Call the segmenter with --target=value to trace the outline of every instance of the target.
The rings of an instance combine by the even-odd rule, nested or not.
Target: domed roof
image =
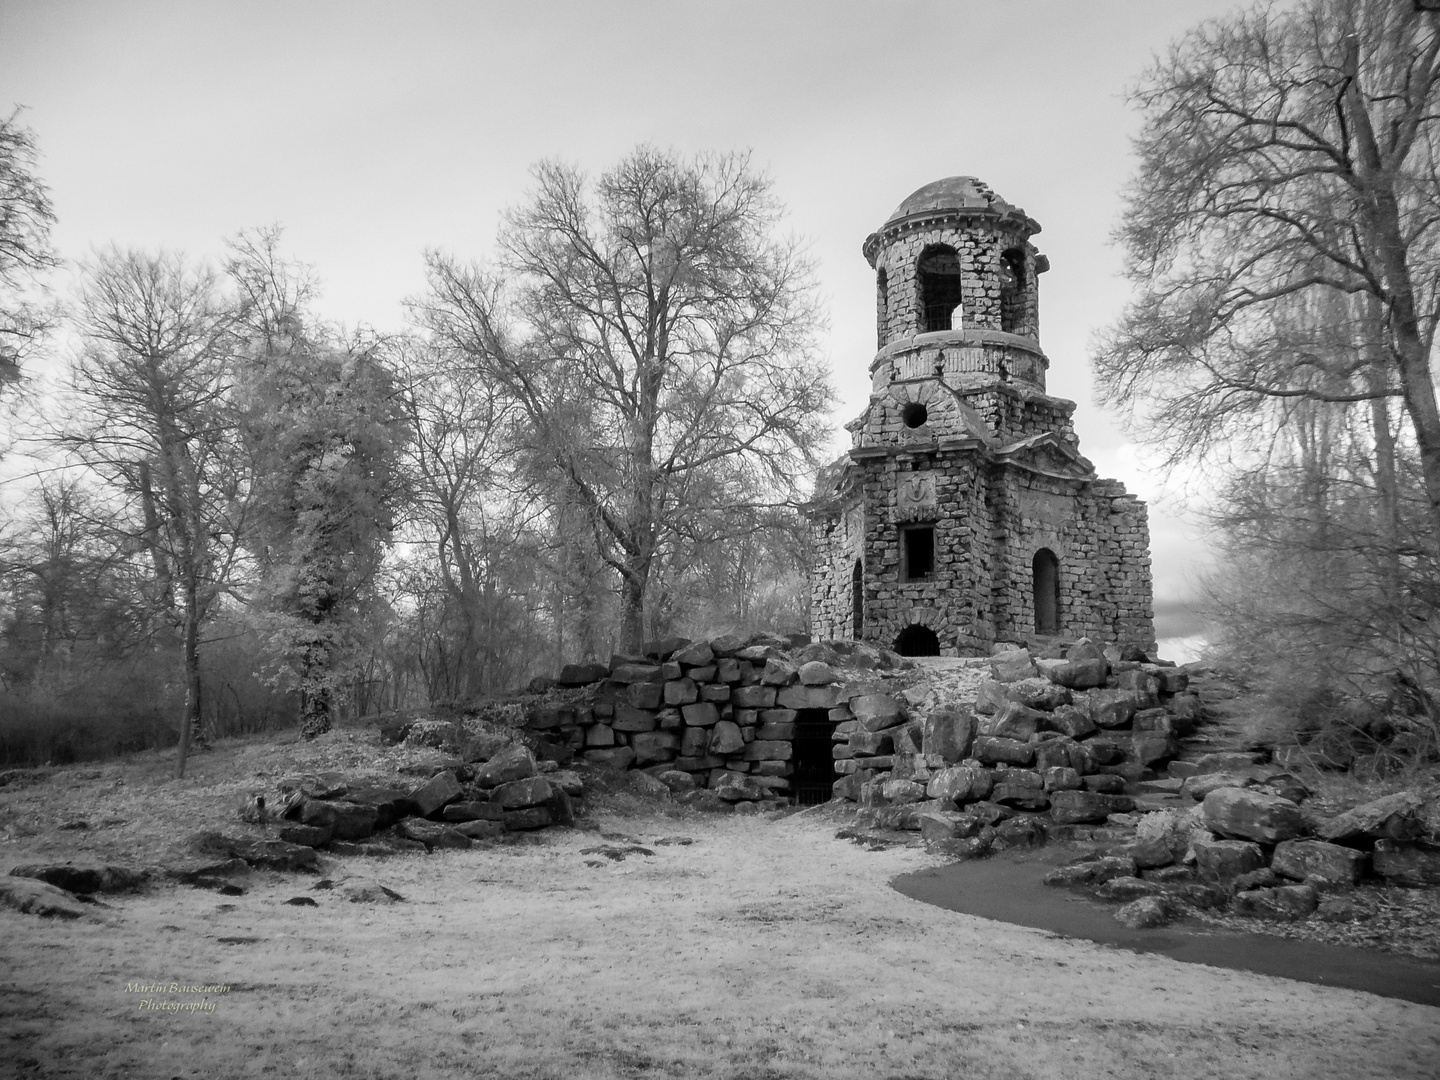
[[[886,221],[886,225],[914,214],[938,211],[972,209],[990,209],[1002,214],[1019,209],[998,196],[980,179],[970,176],[954,176],[932,182],[921,187],[902,202]]]

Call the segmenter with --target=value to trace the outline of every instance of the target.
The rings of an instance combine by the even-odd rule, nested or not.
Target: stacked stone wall
[[[999,331],[1001,327],[1000,256],[1005,250],[1014,248],[1025,252],[1025,291],[1015,333],[1038,340],[1038,308],[1036,282],[1035,252],[1022,227],[968,217],[888,231],[874,267],[886,269],[888,309],[881,314],[882,345],[916,333],[923,327],[922,299],[917,263],[927,247],[941,243],[955,249],[960,261],[963,326]]]

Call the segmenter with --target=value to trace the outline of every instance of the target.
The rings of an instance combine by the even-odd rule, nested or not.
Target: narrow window
[[[1035,554],[1032,565],[1035,624],[1035,632],[1040,635],[1053,636],[1060,634],[1059,621],[1060,597],[1059,592],[1059,563],[1055,554],[1048,549],[1041,549]]]
[[[1001,331],[1019,333],[1023,327],[1025,318],[1026,284],[1025,259],[1023,250],[1011,248],[1002,253],[999,268],[1001,311]]]
[[[851,583],[852,617],[852,639],[857,641],[862,640],[864,629],[864,599],[863,566],[862,561],[857,559],[853,567]]]
[[[918,525],[903,528],[901,532],[902,546],[901,580],[905,582],[922,582],[930,580],[934,571],[934,525]]]
[[[894,651],[903,656],[940,656],[938,637],[933,630],[919,624],[911,624],[902,630],[895,640]]]
[[[934,332],[960,328],[962,321],[959,309],[962,301],[960,260],[954,249],[944,245],[935,245],[925,249],[916,264],[921,306],[921,332]]]
[[[888,324],[888,276],[885,268],[881,267],[877,273],[877,347],[883,347],[886,343]]]

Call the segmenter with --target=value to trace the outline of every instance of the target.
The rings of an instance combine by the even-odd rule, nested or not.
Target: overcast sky
[[[841,398],[836,427],[862,410],[874,346],[873,275],[860,252],[862,242],[908,194],[933,179],[975,174],[1043,225],[1035,241],[1053,266],[1040,280],[1041,342],[1051,360],[1049,392],[1075,400],[1082,453],[1150,502],[1159,634],[1166,639],[1195,631],[1182,614],[1206,555],[1197,535],[1111,415],[1093,405],[1086,346],[1092,333],[1115,318],[1129,294],[1109,235],[1120,215],[1137,119],[1124,90],[1186,28],[1236,6],[1209,0],[957,0],[875,3],[834,0],[735,2],[272,2],[0,0],[0,111],[24,105],[23,122],[35,131],[59,221],[54,238],[63,256],[74,261],[109,243],[211,257],[241,227],[279,222],[289,255],[314,265],[323,283],[320,315],[385,330],[403,327],[402,300],[422,287],[422,249],[435,246],[466,258],[490,256],[501,210],[524,199],[534,161],[555,156],[601,172],[642,142],[694,151],[749,149],[790,211],[789,228],[808,240],[831,315],[824,341]]]

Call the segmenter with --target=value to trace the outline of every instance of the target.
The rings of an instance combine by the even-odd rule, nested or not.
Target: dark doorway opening
[[[1051,550],[1042,548],[1035,554],[1032,565],[1034,597],[1035,633],[1052,637],[1060,633],[1059,612],[1060,607],[1058,558]]]
[[[864,598],[863,565],[862,561],[857,559],[853,567],[851,584],[852,616],[852,639],[857,641],[862,640],[864,628]]]
[[[831,735],[835,726],[825,709],[802,709],[797,711],[792,754],[790,783],[793,803],[800,806],[818,805],[829,801],[833,794],[833,785],[836,779],[833,764]]]
[[[934,570],[934,525],[929,525],[903,527],[901,531],[902,541],[902,558],[901,577],[903,582],[923,582],[929,580]]]
[[[909,657],[924,656],[940,656],[939,638],[930,628],[917,624],[913,624],[903,629],[897,637],[894,648],[900,655]]]
[[[1001,331],[1016,333],[1020,331],[1025,314],[1026,288],[1025,259],[1024,253],[1018,249],[1008,249],[1002,254],[1000,262]]]

